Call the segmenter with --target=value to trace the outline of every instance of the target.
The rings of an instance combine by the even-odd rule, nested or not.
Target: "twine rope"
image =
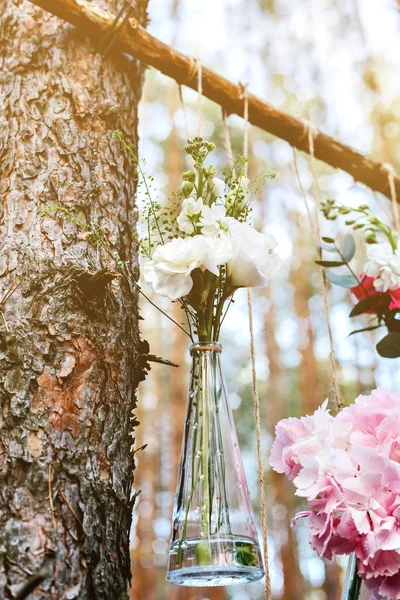
[[[222,108],[222,115],[224,135],[225,146],[229,161],[233,170],[234,167],[234,160],[231,141],[228,127],[227,122],[227,114],[224,108]],[[235,176],[234,170],[233,172],[233,176]]]
[[[214,351],[218,353],[222,353],[222,347],[220,344],[216,343],[211,344],[197,343],[198,344],[193,344],[190,348],[190,354],[192,355],[197,352],[202,351],[200,352],[207,351]]]
[[[247,298],[248,302],[249,325],[250,341],[250,347],[252,371],[252,387],[254,408],[255,420],[256,442],[257,452],[257,468],[260,491],[261,517],[263,538],[264,561],[265,573],[265,596],[266,600],[272,600],[272,595],[269,566],[268,531],[267,520],[265,490],[264,473],[262,455],[261,432],[260,408],[257,382],[256,363],[254,332],[253,320],[252,297],[250,288],[248,288]]]
[[[198,106],[198,135],[202,138],[203,122],[203,100],[202,77],[202,67],[200,59],[196,59],[197,72],[198,94],[198,100],[197,98]]]
[[[184,101],[183,96],[182,86],[178,83],[178,89],[181,106],[183,112],[185,129],[187,141],[189,138],[189,132],[187,114]]]
[[[197,63],[197,59],[193,57],[188,57],[190,58],[190,62],[189,71],[184,82],[185,83],[190,83],[193,78],[196,74],[198,69]]]
[[[328,289],[325,272],[321,268],[321,274],[323,293],[323,300],[325,317],[327,325],[330,349],[329,359],[332,385],[332,393],[335,410],[338,412],[343,408],[343,401],[338,378],[337,367],[329,308]],[[315,215],[314,222],[311,216],[311,212],[308,211],[315,241],[318,245],[321,237],[319,211],[320,213],[320,199],[314,149],[314,136],[319,133],[313,124],[305,122],[308,139],[310,160],[313,183],[313,191],[315,210]],[[308,206],[306,194],[301,183],[300,177],[296,161],[295,163],[295,172],[307,207]]]
[[[262,454],[261,431],[260,407],[257,380],[255,343],[254,334],[252,299],[251,291],[249,287],[247,293],[249,324],[250,347],[252,374],[252,390],[255,420],[257,459],[257,468],[260,492],[261,516],[265,574],[265,596],[266,600],[272,600],[272,595],[269,565],[268,533],[265,489],[264,472]],[[248,109],[248,94],[247,85],[240,84],[240,97],[244,102],[244,126],[243,153],[246,159],[248,159],[249,149],[249,132]],[[227,148],[230,148],[229,157],[233,167],[233,159],[229,131],[227,126],[226,119],[224,119],[225,138],[228,139]],[[245,173],[247,176],[247,164],[246,162]]]
[[[309,220],[312,232],[314,239],[319,239],[316,233],[314,221],[308,201],[306,192],[305,192],[300,176],[297,160],[297,153],[295,148],[293,146],[293,160],[294,168],[296,176],[302,195],[304,203]]]
[[[184,83],[186,82],[190,82],[197,73],[197,101],[198,123],[198,135],[202,138],[203,120],[203,102],[204,100],[202,82],[202,66],[200,60],[191,57],[189,71]],[[190,139],[187,114],[183,97],[182,84],[178,83],[178,88],[180,101],[184,116],[185,130],[187,139]]]
[[[397,202],[397,197],[395,185],[395,178],[394,180],[395,173],[393,168],[391,164],[385,163],[383,165],[388,174],[388,178],[391,196],[392,209],[393,215],[394,224],[396,232],[400,233],[400,223],[399,206]]]

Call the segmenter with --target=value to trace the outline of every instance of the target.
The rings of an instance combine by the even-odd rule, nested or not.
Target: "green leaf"
[[[400,332],[400,320],[395,318],[390,318],[385,321],[385,323],[389,332]],[[397,313],[399,309],[394,309],[393,314],[397,314]]]
[[[356,248],[354,238],[349,234],[347,234],[344,240],[343,246],[341,251],[342,253],[343,259],[348,263],[351,261],[354,256]]]
[[[382,295],[372,295],[364,298],[354,306],[349,316],[352,317],[362,314],[382,303],[383,297]]]
[[[391,332],[383,338],[377,343],[376,348],[379,355],[386,358],[396,358],[400,356],[400,332]]]
[[[236,554],[235,558],[238,563],[245,566],[257,566],[258,564],[257,557],[254,550],[254,544],[247,542],[236,542]]]
[[[334,244],[335,240],[333,238],[327,237],[322,237],[322,241],[328,244]]]
[[[327,270],[326,272],[326,276],[329,281],[334,284],[346,288],[350,288],[356,286],[360,283],[358,279],[352,275],[343,275]]]
[[[317,260],[319,261],[315,261],[315,263],[323,267],[325,267],[329,268],[342,266],[347,263],[340,261],[331,261]]]

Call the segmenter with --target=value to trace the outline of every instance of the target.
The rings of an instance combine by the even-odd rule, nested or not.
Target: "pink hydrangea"
[[[295,478],[301,470],[300,459],[301,456],[312,456],[324,447],[326,437],[328,434],[333,418],[327,409],[327,400],[312,416],[301,417],[300,419],[294,418],[290,418],[282,420],[276,425],[276,438],[271,450],[270,461],[271,466],[279,473],[285,473],[289,479]]]
[[[377,599],[400,600],[400,393],[379,388],[367,396],[359,396],[353,405],[346,408],[335,417],[329,414],[326,401],[312,416],[284,419],[276,425],[276,437],[271,450],[270,464],[278,473],[284,473],[295,482],[296,494],[307,499],[310,509],[297,514],[294,520],[308,515],[310,526],[310,545],[321,556],[331,559],[333,554],[348,554],[355,551],[358,562],[359,574]]]

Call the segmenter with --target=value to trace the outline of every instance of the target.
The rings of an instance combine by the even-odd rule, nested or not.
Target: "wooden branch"
[[[159,70],[166,75],[193,89],[197,89],[197,73],[193,58],[186,56],[148,33],[134,18],[129,18],[117,32],[114,47]],[[390,190],[387,167],[357,152],[349,146],[316,130],[314,140],[315,156],[326,163],[349,173],[355,180],[363,183],[371,189],[382,193],[390,198]],[[286,141],[293,146],[305,152],[309,152],[307,125],[301,120],[278,110],[256,96],[249,94],[249,120],[253,125]],[[114,20],[115,16],[84,0],[31,0],[34,4],[74,25],[87,35],[93,37],[98,45]],[[227,114],[243,115],[244,107],[241,85],[232,82],[203,66],[202,71],[204,95],[224,108]],[[395,174],[395,184],[398,201],[400,199],[400,178]]]

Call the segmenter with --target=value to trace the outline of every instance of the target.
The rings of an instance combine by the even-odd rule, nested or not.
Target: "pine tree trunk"
[[[136,221],[134,206],[135,178],[111,132],[118,127],[136,144],[137,109],[143,76],[136,62],[122,56],[100,57],[94,44],[74,28],[23,0],[3,0],[0,11],[2,30],[0,53],[0,300],[0,485],[0,598],[25,597],[31,587],[29,598],[125,600],[130,572],[128,547],[132,505],[131,488],[134,459],[132,451],[136,386],[143,375],[140,358],[137,297],[134,287],[116,275],[115,262],[93,246],[86,230],[66,215],[47,215],[41,211],[58,203],[103,229],[112,247],[128,265],[133,277],[137,277],[137,249],[132,235]],[[118,11],[116,2],[103,0],[102,8]],[[142,1],[136,15],[143,23],[145,7]],[[5,295],[13,284],[16,289],[5,302]],[[25,585],[26,593],[16,595]]]

